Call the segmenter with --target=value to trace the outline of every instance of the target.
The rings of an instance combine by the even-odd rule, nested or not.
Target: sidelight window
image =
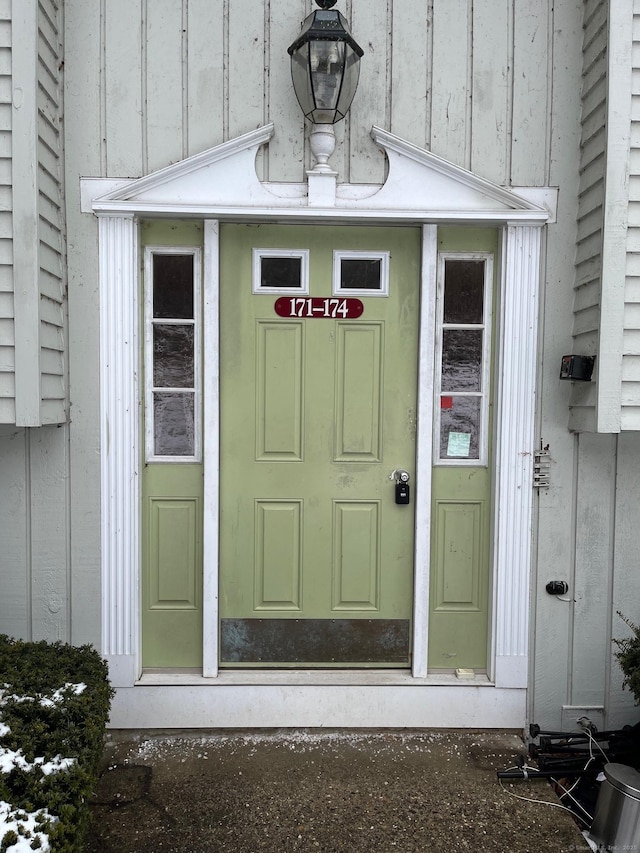
[[[146,248],[145,255],[145,363],[146,461],[199,461],[201,456],[200,327],[200,250],[195,248],[163,248]]]
[[[440,464],[487,464],[491,333],[490,327],[493,268],[493,256],[481,253],[449,253],[439,255],[437,307],[437,337],[435,392],[435,460]]]

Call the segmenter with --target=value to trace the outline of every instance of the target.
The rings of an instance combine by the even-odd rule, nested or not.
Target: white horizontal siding
[[[623,409],[622,413],[621,430],[624,431],[631,431],[640,432],[640,406],[628,404]]]
[[[575,312],[574,319],[574,338],[587,333],[591,332],[598,333],[600,317],[598,307],[594,305],[586,307],[582,310]]]
[[[47,401],[47,413],[42,418],[42,423],[61,422],[66,419],[65,335],[62,190],[61,182],[62,168],[61,162],[62,154],[61,128],[62,112],[60,71],[62,64],[62,53],[60,25],[60,5],[58,0],[38,0],[38,64],[37,68],[38,88],[37,104],[38,124],[38,234],[40,249],[39,265],[40,315],[40,348],[41,394],[42,402]]]
[[[10,228],[7,227],[7,223],[11,224],[12,218],[11,214],[12,208],[12,189],[8,186],[0,186],[0,236],[4,237],[10,235]],[[10,214],[6,216],[5,214]]]
[[[629,355],[625,360],[623,370],[623,378],[624,382],[623,399],[629,405],[635,405],[633,396],[633,392],[638,390],[640,379],[640,356]]]
[[[14,347],[0,346],[0,372],[7,373],[13,373],[15,366]]]
[[[597,350],[600,321],[602,246],[604,221],[606,157],[607,65],[607,4],[589,0],[584,5],[583,29],[580,156],[575,268],[574,313],[572,336],[574,352],[587,354]],[[574,430],[592,430],[595,425],[595,395],[592,389],[573,386],[570,393],[569,423]]]
[[[587,310],[598,304],[599,298],[599,288],[600,284],[599,279],[595,276],[591,276],[583,284],[576,288],[574,298],[574,311],[577,312]]]
[[[622,428],[640,430],[640,3],[634,2],[632,61],[632,88],[629,175],[629,206],[626,244],[624,324],[622,366],[622,387],[621,391],[622,413]]]
[[[6,236],[8,237],[0,237],[0,268],[4,268],[4,269],[10,277],[13,263],[13,242],[12,237]]]
[[[49,373],[43,372],[42,377],[42,392],[43,400],[48,401],[52,408],[57,404],[64,400],[65,389],[60,377],[57,373]],[[59,366],[59,359],[50,358],[49,360],[51,364],[51,369],[57,371]],[[45,350],[45,355],[49,354]]]
[[[0,395],[0,424],[8,424],[15,423],[15,398],[13,394],[11,397],[3,398]]]
[[[578,240],[576,252],[576,289],[573,333],[575,338],[587,332],[598,332],[600,319],[601,265],[602,239],[604,220],[606,152],[607,66],[607,3],[587,2],[585,8],[583,46],[583,72],[580,177],[578,217]]]
[[[633,329],[635,330],[626,329],[624,333],[624,351],[627,356],[640,356],[640,329]]]
[[[12,36],[11,23],[11,18],[10,14],[6,17],[0,18],[0,48],[11,48],[12,41],[11,40]],[[6,3],[2,4],[6,6]]]
[[[629,201],[636,199],[639,187],[632,171],[630,180],[627,163],[633,162],[637,120],[640,116],[640,99],[630,103],[629,90],[640,78],[633,64],[638,62],[638,20],[633,14],[634,0],[601,1],[589,0],[585,3],[583,55],[581,174],[578,219],[578,245],[576,255],[576,284],[595,283],[600,279],[600,288],[592,286],[586,293],[593,297],[592,311],[588,313],[584,293],[576,300],[574,330],[575,351],[588,355],[597,355],[594,377],[597,390],[589,396],[595,407],[593,421],[596,431],[617,432],[621,429],[621,411],[630,389],[626,389],[622,362],[627,309],[624,301],[625,279],[628,274],[628,258],[640,244],[639,235],[627,230]],[[578,411],[578,396],[584,409],[584,392],[574,386],[571,392],[571,402]],[[569,427],[577,430],[579,426],[572,414]]]
[[[5,398],[10,400],[15,397],[15,378],[14,374],[10,372],[0,373],[0,399]]]
[[[7,255],[1,244],[12,240],[11,139],[11,35],[10,0],[1,0],[0,5],[0,423],[8,422],[8,418],[15,418],[15,374],[13,280],[11,267],[6,265]]]
[[[13,347],[15,343],[15,336],[14,323],[12,318],[0,318],[0,338],[4,343],[7,346]]]
[[[62,56],[59,0],[24,0],[6,21],[0,16],[0,93],[16,91],[14,108],[0,100],[0,218],[0,258],[0,268],[12,269],[15,294],[14,368],[16,375],[15,423],[29,426],[65,421],[68,408],[65,389],[65,308],[62,187],[61,90]],[[11,48],[9,64],[2,54],[4,44]],[[41,407],[43,399],[48,401],[46,418]],[[12,85],[3,85],[3,72]],[[0,281],[7,281],[8,276],[2,275]]]

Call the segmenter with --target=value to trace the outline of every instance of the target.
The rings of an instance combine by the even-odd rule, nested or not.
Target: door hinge
[[[549,445],[543,447],[541,441],[541,446],[539,450],[535,451],[534,456],[533,488],[538,490],[543,489],[548,489],[550,486],[550,471],[551,459]]]

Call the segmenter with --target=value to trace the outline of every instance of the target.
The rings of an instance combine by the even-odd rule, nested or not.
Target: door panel
[[[378,611],[380,604],[379,598],[380,566],[379,539],[380,527],[380,506],[378,502],[341,502],[335,501],[334,507],[333,540],[334,544],[333,563],[333,610],[351,610]]]
[[[383,396],[383,324],[341,324],[338,328],[336,371],[337,394],[335,415],[337,436],[335,461],[379,461],[382,444],[380,408]]]
[[[143,525],[143,610],[142,614],[143,666],[149,668],[202,666],[202,466],[190,464],[146,464],[142,477]]]
[[[257,443],[256,460],[261,461],[302,461],[303,419],[304,362],[303,358],[304,332],[303,323],[258,321],[256,328],[256,366],[257,386],[256,435]]]
[[[301,610],[302,568],[300,546],[302,535],[303,505],[301,501],[269,501],[255,500],[255,583],[254,608],[258,611],[275,611],[290,610],[297,611]]]
[[[196,550],[198,522],[198,501],[191,498],[180,500],[175,499],[151,498],[149,503],[150,519],[149,526],[152,533],[150,540],[150,585],[149,606],[152,610],[165,608],[184,609],[194,609],[197,605],[197,585],[199,570],[196,558]]]
[[[395,505],[395,485],[388,476],[398,466],[414,471],[420,242],[420,230],[399,228],[247,226],[223,225],[221,231],[221,496],[220,596],[222,665],[408,666],[412,606],[414,507]],[[381,249],[389,252],[389,295],[372,294],[370,276],[363,278],[361,319],[349,319],[345,310],[327,318],[318,304],[307,304],[302,317],[280,318],[275,311],[278,281],[264,294],[252,279],[256,248],[267,251],[276,268],[278,248],[288,259],[308,250],[309,297],[339,303],[333,289],[334,251],[371,254],[381,270]],[[351,276],[348,297],[354,299],[357,289]]]

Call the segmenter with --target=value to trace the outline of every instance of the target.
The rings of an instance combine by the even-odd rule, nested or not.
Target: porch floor
[[[170,853],[240,853],[312,851],[323,853],[390,853],[393,849],[407,853],[448,853],[465,849],[478,853],[514,853],[590,850],[578,827],[567,812],[547,805],[521,801],[506,792],[559,804],[545,781],[499,783],[495,772],[513,766],[516,755],[526,752],[520,736],[500,731],[406,730],[379,731],[267,730],[248,732],[188,733],[111,732],[105,750],[103,771],[92,806],[92,823],[85,853]]]

